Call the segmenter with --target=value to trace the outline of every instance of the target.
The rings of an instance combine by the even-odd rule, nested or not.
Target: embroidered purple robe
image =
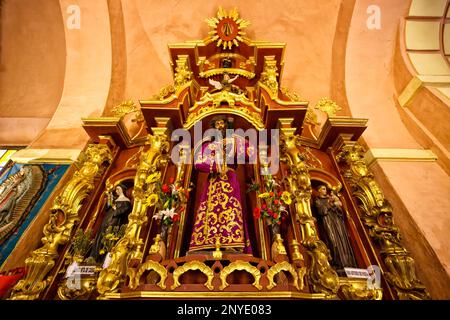
[[[235,169],[236,165],[229,164],[225,166],[218,161],[218,148],[223,148],[222,142],[207,142],[202,145],[201,151],[195,160],[195,168],[200,171],[209,173],[208,179],[200,198],[200,203],[195,218],[190,244],[189,251],[209,249],[215,248],[216,241],[219,238],[221,248],[246,253],[252,253],[247,230],[247,226],[243,212],[241,202],[240,188]],[[238,158],[248,160],[248,156],[253,156],[254,152],[254,148],[247,143],[243,138],[236,137],[226,140],[230,149],[235,151],[227,154],[228,164],[231,157],[236,164]]]

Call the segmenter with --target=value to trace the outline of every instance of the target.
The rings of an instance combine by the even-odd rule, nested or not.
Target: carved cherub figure
[[[213,80],[214,79],[209,79],[209,83],[216,89],[214,91],[226,90],[237,94],[241,93],[241,90],[236,86],[231,84],[238,78],[238,74],[233,78],[231,78],[230,74],[226,72],[225,72],[223,76],[223,78],[221,82]]]

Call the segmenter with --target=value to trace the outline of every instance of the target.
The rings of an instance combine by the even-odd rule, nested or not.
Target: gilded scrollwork
[[[239,260],[229,264],[229,265],[222,269],[220,273],[221,284],[219,288],[221,291],[228,287],[229,285],[226,280],[228,276],[229,275],[233,272],[237,270],[244,270],[251,274],[254,277],[255,281],[251,284],[260,291],[263,288],[260,284],[261,273],[257,268],[253,266],[248,262],[242,261],[243,260]]]
[[[204,285],[210,290],[214,289],[212,282],[214,275],[213,271],[206,265],[203,262],[199,261],[191,261],[186,263],[182,266],[176,268],[173,273],[174,282],[172,286],[171,285],[171,290],[173,290],[180,286],[179,278],[186,272],[190,270],[198,270],[202,272],[207,278],[207,280]]]
[[[148,135],[146,142],[149,150],[141,152],[139,165],[134,180],[133,199],[134,197],[133,210],[128,217],[128,223],[123,238],[119,240],[111,252],[112,259],[110,265],[100,273],[97,284],[97,288],[100,294],[103,295],[108,292],[112,292],[116,291],[126,272],[127,262],[131,259],[141,259],[143,242],[140,236],[142,225],[147,222],[147,208],[155,204],[155,201],[150,201],[154,198],[157,191],[156,184],[161,178],[161,174],[160,169],[167,163],[167,154],[169,147],[168,139],[164,131],[155,129],[155,135]]]
[[[290,246],[292,249],[292,253],[291,253],[293,262],[294,261],[302,261],[304,260],[303,256],[300,252],[300,243],[295,239],[293,239],[290,244]]]
[[[369,288],[367,284],[367,280],[363,279],[358,279],[343,278],[341,281],[340,292],[342,293],[344,300],[382,300],[383,292],[381,288]]]
[[[317,238],[309,238],[304,244],[311,259],[311,263],[308,274],[311,283],[315,292],[321,292],[326,294],[329,296],[336,294],[339,288],[339,278],[337,272],[330,266],[329,262],[331,258],[329,251],[324,242],[323,242]]]
[[[299,94],[289,89],[290,88],[282,87],[280,85],[280,90],[282,94],[283,94],[291,101],[298,102],[302,101]]]
[[[300,267],[302,268],[298,268],[297,270],[299,282],[299,290],[303,290],[304,288],[305,283],[304,280],[305,275],[307,274],[308,268],[304,267]]]
[[[292,122],[287,119],[280,119],[281,125],[281,144],[280,148],[281,154],[281,160],[287,163],[289,170],[289,175],[287,179],[290,190],[295,200],[294,205],[297,219],[300,225],[301,239],[301,244],[308,250],[307,252],[311,259],[311,265],[308,272],[308,276],[314,291],[324,293],[329,296],[335,295],[339,288],[339,279],[335,270],[333,270],[329,263],[330,258],[329,251],[326,246],[318,237],[310,204],[312,191],[310,178],[307,165],[300,149],[300,137],[294,134],[295,130],[286,125]]]
[[[17,300],[33,300],[38,298],[41,293],[47,286],[51,279],[45,278],[55,264],[55,261],[59,255],[58,248],[67,243],[71,236],[75,225],[79,222],[78,212],[82,206],[84,200],[94,188],[95,181],[104,171],[104,163],[110,163],[112,159],[112,154],[110,149],[106,145],[98,144],[89,144],[84,154],[78,169],[73,175],[62,191],[55,199],[51,209],[49,221],[43,228],[44,237],[41,239],[43,246],[32,252],[25,262],[28,271],[25,279],[20,280],[13,289],[10,299]]]
[[[274,280],[275,275],[276,275],[282,271],[284,271],[288,272],[292,275],[293,279],[293,284],[296,289],[299,290],[304,289],[299,287],[298,279],[298,275],[296,271],[292,265],[285,261],[278,263],[271,267],[267,273],[267,276],[269,280],[269,284],[266,288],[270,290],[273,288],[277,285]]]
[[[304,123],[312,126],[316,126],[320,125],[320,123],[317,116],[314,112],[314,110],[312,107],[308,107],[307,110]]]
[[[115,117],[121,117],[129,113],[138,111],[139,110],[133,100],[126,100],[128,101],[124,101],[118,105],[112,108],[112,111]]]
[[[279,86],[277,78],[279,74],[278,72],[277,63],[274,56],[265,56],[264,59],[264,69],[261,75],[260,79],[261,83],[268,87],[272,98],[277,98],[278,94]]]
[[[190,69],[189,62],[189,57],[186,55],[178,55],[178,59],[176,61],[176,65],[174,77],[174,83],[175,91],[177,91],[183,86],[190,80],[191,80],[193,73]]]
[[[338,111],[342,110],[342,108],[336,104],[336,102],[325,97],[325,98],[320,99],[317,103],[315,107],[315,109],[318,109],[324,112],[329,116],[327,117],[334,117]]]
[[[165,86],[160,89],[158,94],[153,95],[152,98],[153,100],[157,100],[161,101],[165,99],[174,94],[175,94],[175,86],[172,84],[170,84]]]
[[[71,286],[67,284],[67,280],[63,281],[62,285],[58,286],[57,292],[58,296],[61,300],[87,300],[91,294],[96,288],[97,277],[93,275],[88,277],[81,277],[80,280],[79,287],[71,288]]]
[[[252,111],[246,107],[221,107],[212,105],[210,106],[205,106],[198,109],[197,111],[190,113],[184,126],[185,129],[189,129],[198,121],[199,121],[205,117],[214,114],[219,114],[228,113],[238,115],[242,117],[247,120],[255,126],[258,130],[262,130],[264,127],[260,114],[258,112]],[[212,95],[208,93],[205,94],[205,101],[214,101],[208,99],[216,99],[212,96],[218,95],[222,96],[225,95],[220,92]],[[229,95],[238,96],[238,95],[231,93],[225,93],[228,99]]]
[[[137,272],[135,268],[127,268],[126,275],[127,276],[129,280],[129,284],[128,286],[132,289],[136,289],[136,288],[139,284],[139,280],[141,280],[136,277]]]
[[[155,261],[149,260],[148,260],[140,266],[134,278],[133,284],[132,288],[131,285],[130,288],[135,289],[138,285],[140,282],[140,280],[145,271],[153,270],[154,271],[160,276],[160,280],[157,284],[161,289],[165,289],[166,287],[165,282],[167,278],[168,273],[166,269],[159,263]],[[130,280],[130,284],[131,284],[131,278]]]
[[[368,169],[363,159],[364,153],[364,149],[358,144],[350,143],[343,146],[337,156],[338,162],[347,166],[344,172],[344,176],[348,181],[352,189],[353,196],[359,201],[359,206],[361,210],[361,217],[364,223],[368,228],[369,234],[380,246],[383,259],[387,269],[384,274],[386,279],[395,289],[400,299],[430,299],[430,296],[425,287],[416,276],[414,260],[401,243],[401,236],[398,228],[395,226],[391,206],[385,198],[381,189],[374,179],[373,175]]]
[[[239,94],[223,90],[216,93],[210,93],[208,92],[204,94],[200,100],[199,104],[205,104],[211,102],[214,107],[219,107],[222,102],[226,102],[230,107],[234,107],[237,101],[245,105],[251,105],[251,103],[243,92]]]

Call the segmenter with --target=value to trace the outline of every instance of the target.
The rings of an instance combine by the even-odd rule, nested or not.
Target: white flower
[[[180,192],[176,189],[176,187],[173,183],[171,186],[172,191],[171,192],[172,195],[176,195]]]
[[[161,211],[164,216],[164,217],[168,217],[168,218],[172,219],[175,214],[176,216],[175,208],[173,208],[164,210]]]
[[[153,219],[159,220],[163,217],[164,213],[164,210],[162,210],[158,212],[155,214],[154,213]]]

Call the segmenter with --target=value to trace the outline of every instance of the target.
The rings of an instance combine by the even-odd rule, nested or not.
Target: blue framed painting
[[[15,247],[23,234],[54,190],[54,189],[68,168],[68,165],[43,164],[13,164],[0,178],[0,266],[4,263]]]

